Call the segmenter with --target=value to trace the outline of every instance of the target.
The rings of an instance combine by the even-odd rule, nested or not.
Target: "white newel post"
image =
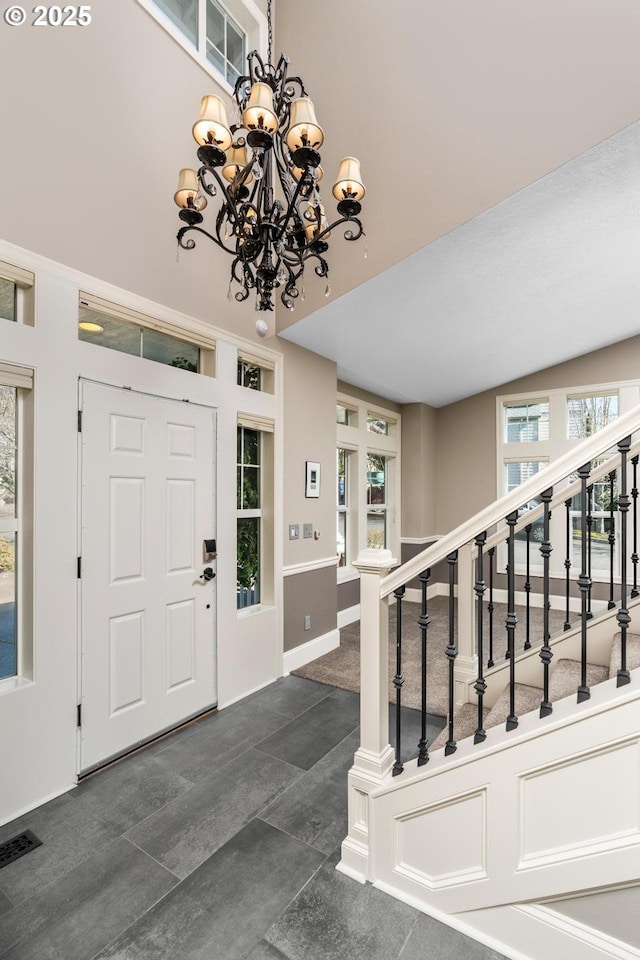
[[[455,663],[455,701],[457,706],[468,701],[471,694],[476,698],[469,686],[477,679],[477,660],[475,630],[475,595],[474,591],[475,577],[475,567],[472,557],[473,543],[468,543],[458,550],[457,637],[458,655]]]
[[[380,599],[380,582],[397,563],[390,550],[368,549],[361,551],[354,565],[360,575],[360,653],[361,657],[360,696],[360,712],[361,722],[360,745],[354,757],[354,765],[348,775],[348,804],[349,834],[342,844],[342,857],[336,868],[363,883],[368,879],[373,879],[370,868],[369,807],[369,794],[386,779],[394,763],[394,752],[389,743],[388,716],[389,693],[388,658],[388,598]]]

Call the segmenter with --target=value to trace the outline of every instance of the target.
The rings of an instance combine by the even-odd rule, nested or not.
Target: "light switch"
[[[303,523],[303,539],[313,538],[313,523]]]
[[[299,539],[299,524],[289,524],[289,540],[295,540]]]

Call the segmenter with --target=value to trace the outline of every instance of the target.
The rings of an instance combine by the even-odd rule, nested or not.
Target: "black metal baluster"
[[[581,546],[581,572],[578,579],[578,584],[581,595],[581,681],[577,693],[577,701],[581,702],[590,698],[590,692],[587,682],[587,622],[589,618],[589,595],[591,587],[591,581],[589,573],[588,538],[588,500],[590,495],[587,481],[591,471],[591,461],[579,469],[578,476],[581,482],[581,492],[580,499],[581,503],[580,520]]]
[[[588,511],[586,519],[588,552],[587,557],[587,574],[589,581],[589,586],[587,596],[587,621],[593,618],[592,608],[592,536],[593,518],[592,514],[593,502],[593,485],[588,487],[587,493]]]
[[[474,589],[477,597],[477,614],[476,619],[478,675],[475,685],[475,689],[478,699],[478,723],[474,738],[474,743],[480,743],[486,739],[486,733],[483,726],[483,698],[487,687],[483,674],[484,651],[483,646],[483,596],[485,592],[483,547],[486,541],[486,531],[476,537],[475,542],[478,551],[476,565],[476,580]]]
[[[507,655],[509,659],[509,692],[510,698],[509,715],[506,722],[506,730],[512,730],[518,726],[518,720],[515,711],[515,632],[518,620],[515,609],[515,583],[514,528],[518,518],[518,514],[516,510],[506,518],[509,529],[509,536],[507,540],[508,550],[507,579],[508,606],[506,620],[507,639],[508,645]]]
[[[609,485],[610,505],[609,514],[610,527],[608,536],[608,540],[610,551],[610,571],[609,592],[608,609],[612,609],[616,606],[614,598],[614,549],[615,545],[614,512],[614,490],[615,470],[609,474]]]
[[[564,564],[566,575],[565,594],[566,604],[564,630],[566,631],[571,628],[570,617],[570,570],[572,565],[571,560],[572,535],[570,511],[572,503],[572,499],[565,500],[566,516],[566,554]]]
[[[427,607],[427,590],[431,572],[428,568],[419,577],[421,585],[421,612],[418,622],[421,633],[422,648],[421,653],[421,738],[419,742],[418,766],[425,765],[429,759],[426,731],[427,725],[427,637],[430,620]]]
[[[489,601],[488,605],[489,621],[489,658],[487,664],[488,670],[494,666],[494,656],[493,652],[494,636],[494,567],[495,547],[491,547],[488,552],[489,560]]]
[[[457,655],[457,647],[455,639],[455,575],[458,553],[455,551],[446,558],[449,565],[449,643],[446,649],[446,655],[449,661],[449,737],[445,747],[445,756],[455,752],[457,746],[454,735],[454,705],[455,701],[454,670],[455,659]]]
[[[403,772],[403,766],[401,756],[401,697],[404,680],[402,673],[402,603],[406,587],[402,585],[393,592],[396,600],[396,673],[393,682],[396,692],[396,736],[395,761],[391,775],[395,776]]]
[[[543,665],[543,698],[540,708],[540,717],[548,716],[552,711],[552,705],[549,698],[549,666],[553,655],[549,645],[550,633],[550,556],[552,552],[552,546],[550,540],[550,521],[551,515],[550,504],[554,490],[550,487],[540,495],[544,505],[543,538],[540,550],[543,560],[543,645],[539,654]]]
[[[627,599],[627,521],[630,502],[627,490],[627,457],[631,444],[630,435],[618,444],[618,450],[621,454],[618,509],[620,513],[621,528],[620,533],[621,563],[621,578],[620,605],[616,615],[621,634],[621,665],[617,675],[617,687],[630,683],[630,674],[627,668],[627,629],[631,621],[629,613],[626,607]]]
[[[632,487],[633,509],[633,552],[631,558],[633,566],[633,587],[630,595],[632,599],[640,595],[638,588],[638,563],[639,559],[638,550],[638,523],[637,506],[638,496],[637,471],[639,456],[637,455],[632,458],[631,462],[633,466],[633,482]]]
[[[526,637],[523,650],[527,650],[531,648],[530,635],[530,594],[531,590],[530,573],[530,542],[532,527],[531,523],[525,527],[526,539],[526,577],[524,587],[526,598]]]

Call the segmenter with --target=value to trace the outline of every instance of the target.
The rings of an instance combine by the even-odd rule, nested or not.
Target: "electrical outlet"
[[[309,615],[305,615],[304,618],[304,629],[305,631],[310,630],[311,626],[311,616]]]
[[[313,523],[303,523],[303,539],[313,538]]]
[[[289,540],[299,540],[299,524],[289,524]]]

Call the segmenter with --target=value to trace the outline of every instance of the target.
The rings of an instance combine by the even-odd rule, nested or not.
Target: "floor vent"
[[[28,830],[0,845],[0,869],[6,866],[42,844],[42,841],[37,838],[31,831]]]

